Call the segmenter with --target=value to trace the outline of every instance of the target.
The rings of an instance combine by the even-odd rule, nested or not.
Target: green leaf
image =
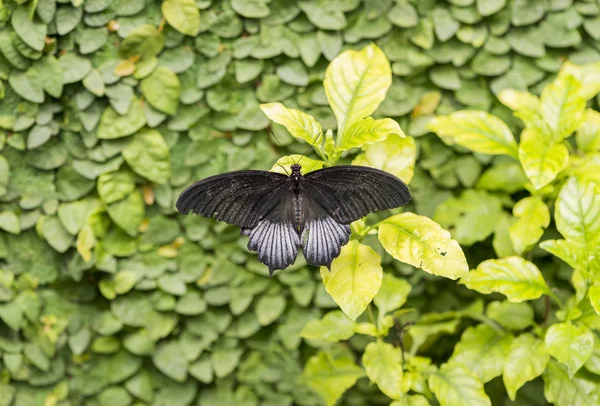
[[[286,305],[286,299],[278,295],[276,296],[261,296],[258,300],[255,306],[255,311],[258,321],[261,326],[265,326],[270,324],[277,320],[280,316],[284,313]]]
[[[460,341],[455,345],[453,353],[448,362],[466,367],[470,371],[477,375],[480,380],[485,383],[502,374],[504,364],[507,357],[513,340],[513,336],[509,334],[502,334],[485,324],[479,324],[478,326],[467,328],[462,335]]]
[[[570,177],[562,187],[557,198],[555,205],[555,216],[556,226],[558,230],[566,239],[582,244],[586,249],[591,250],[596,241],[600,241],[600,192],[595,183],[588,181],[584,181],[577,177]]]
[[[569,152],[566,146],[562,143],[554,143],[549,134],[542,133],[539,129],[533,128],[527,128],[522,132],[519,148],[519,159],[526,174],[534,186],[537,191],[552,182],[561,171],[567,166],[569,158]]]
[[[147,370],[143,369],[141,371],[125,382],[124,386],[129,393],[143,401],[147,403],[152,403],[154,396],[152,385],[152,376]]]
[[[504,8],[506,4],[506,0],[477,0],[476,4],[478,13],[483,16],[489,16],[496,13]]]
[[[327,406],[333,406],[346,390],[353,386],[359,378],[363,377],[364,373],[363,369],[355,365],[351,357],[347,355],[335,358],[329,353],[321,351],[316,355],[312,356],[307,362],[303,373],[303,377],[307,384],[325,400]]]
[[[159,66],[153,71],[151,75],[141,81],[140,89],[145,98],[153,107],[162,112],[169,115],[173,115],[177,112],[181,90],[181,85],[178,76],[168,68],[163,66]]]
[[[216,350],[211,353],[211,364],[216,376],[220,378],[227,376],[233,372],[239,364],[242,353],[242,349],[226,349],[224,350]]]
[[[185,35],[196,36],[201,27],[201,21],[199,11],[194,0],[164,0],[161,7],[162,13],[169,24],[178,31]]]
[[[403,396],[402,383],[403,371],[401,350],[388,343],[379,341],[369,343],[366,347],[362,358],[362,362],[368,376],[371,381],[376,383],[381,391],[390,398],[394,399],[398,399]]]
[[[306,15],[310,21],[317,27],[324,30],[341,30],[346,27],[347,23],[344,13],[355,9],[359,4],[359,0],[343,0],[322,2],[318,0],[303,0],[298,2],[298,6]]]
[[[550,128],[553,134],[553,138],[557,142],[561,141],[571,135],[581,124],[583,120],[586,104],[586,100],[580,94],[581,84],[572,76],[564,76],[558,78],[552,83],[545,87],[541,94],[540,101],[541,113],[544,120]]]
[[[142,128],[146,124],[146,120],[142,102],[138,100],[134,100],[129,109],[125,115],[120,115],[114,108],[110,106],[106,108],[101,117],[97,132],[97,137],[101,139],[112,139],[124,137],[133,134]]]
[[[576,139],[578,147],[585,152],[590,153],[597,151],[600,151],[600,113],[591,109],[587,109],[584,116],[584,119],[581,126],[577,130]]]
[[[332,261],[331,270],[321,266],[321,275],[326,290],[347,316],[354,321],[362,314],[381,286],[383,274],[380,257],[371,247],[361,244],[355,240],[351,240],[348,244],[342,247],[340,255]]]
[[[127,196],[126,198],[107,206],[107,211],[111,219],[124,231],[130,236],[135,237],[138,233],[138,229],[142,222],[144,217],[145,207],[141,195],[138,191],[134,191]]]
[[[24,72],[20,72],[16,70],[12,70],[8,78],[8,82],[11,87],[18,95],[31,102],[36,103],[43,103],[45,98],[41,81],[36,69],[31,68]]]
[[[39,80],[42,87],[47,93],[53,97],[58,98],[62,95],[63,87],[63,74],[58,60],[53,55],[46,55],[34,64],[38,73]]]
[[[137,27],[129,33],[121,43],[119,47],[119,53],[122,58],[126,59],[131,57],[138,56],[144,59],[156,56],[163,50],[165,40],[163,33],[153,26],[149,24],[144,24]]]
[[[507,125],[497,117],[488,113],[482,111],[468,110],[462,110],[443,116],[439,116],[435,117],[428,123],[427,127],[434,132],[446,143],[450,145],[455,144],[465,147],[475,152],[497,155],[498,154],[506,154],[517,158],[517,145],[513,136]]]
[[[347,129],[351,124],[372,114],[383,101],[392,81],[391,67],[383,51],[375,45],[371,44],[359,51],[349,50],[345,51],[334,59],[329,65],[325,74],[324,85],[327,98],[337,120],[338,127],[337,143],[340,144],[345,137]]]
[[[406,280],[397,278],[391,274],[387,273],[384,273],[382,285],[373,300],[374,304],[378,307],[380,314],[385,314],[393,311],[401,307],[406,301],[411,291],[412,287]]]
[[[548,227],[550,223],[550,214],[548,208],[541,198],[533,196],[522,199],[516,203],[513,209],[513,214],[518,220],[509,226],[509,233],[515,250],[520,254],[527,250],[533,245],[537,243],[544,233],[544,229]]]
[[[600,401],[600,396],[598,390],[597,382],[591,379],[577,376],[570,378],[566,368],[557,362],[551,360],[544,372],[543,378],[545,383],[544,388],[544,394],[547,401],[557,405],[561,405],[596,406]]]
[[[322,319],[309,321],[302,329],[299,336],[309,340],[319,340],[331,342],[335,342],[347,340],[354,335],[354,327],[355,323],[350,319],[340,310],[334,310],[326,314]]]
[[[18,217],[14,212],[10,211],[2,211],[0,214],[0,229],[10,233],[16,235],[20,234],[21,230]]]
[[[558,81],[568,80],[567,77],[572,75],[581,85],[580,94],[584,99],[588,100],[597,95],[600,90],[600,62],[594,62],[581,65],[577,65],[567,60],[561,67],[556,79]]]
[[[441,406],[462,405],[475,405],[480,406],[487,405],[491,406],[491,401],[484,391],[482,382],[478,379],[476,375],[463,366],[448,363],[443,365],[439,370],[429,376],[428,381],[429,387],[435,395]]]
[[[170,155],[168,146],[162,136],[157,130],[145,129],[135,134],[132,140],[122,152],[123,157],[133,170],[140,175],[158,184],[163,184],[167,182],[171,175]]]
[[[157,369],[170,378],[178,382],[184,382],[187,377],[188,361],[187,361],[178,341],[173,340],[161,343],[152,357],[153,362]]]
[[[458,243],[452,239],[449,233],[432,220],[426,217],[407,212],[392,216],[382,222],[379,227],[378,239],[386,251],[396,259],[421,269],[429,273],[453,279],[465,276],[469,269],[463,252]]]
[[[267,4],[271,1],[269,0],[232,0],[231,6],[235,12],[247,18],[263,18],[269,16],[270,10]]]
[[[502,202],[497,196],[482,191],[474,190],[465,190],[460,197],[454,197],[447,200],[438,206],[435,211],[433,218],[443,227],[448,229],[453,237],[461,244],[467,246],[473,245],[476,242],[484,240],[492,234],[503,217]]]
[[[100,197],[107,204],[121,200],[130,194],[135,188],[135,183],[133,177],[129,171],[119,170],[118,171],[108,172],[99,176],[97,182],[97,190]]]
[[[35,17],[31,18],[26,6],[17,7],[12,13],[11,22],[12,27],[23,42],[32,48],[37,51],[42,51],[44,47],[47,29],[46,25],[40,21]]]
[[[352,162],[352,164],[373,167],[390,173],[401,179],[407,184],[412,180],[414,173],[414,169],[417,151],[414,138],[410,137],[402,137],[396,134],[390,134],[385,140],[370,144],[364,145],[362,149],[363,153],[357,156]]]
[[[383,141],[391,135],[396,134],[402,137],[406,137],[404,133],[401,129],[397,122],[389,118],[376,120],[371,117],[367,117],[349,123],[342,137],[341,142],[337,148],[339,151],[345,151],[354,148],[359,148],[366,144],[371,144]]]
[[[64,84],[76,83],[84,79],[92,68],[90,60],[73,53],[67,53],[58,59],[60,69],[62,72],[62,80]]]
[[[71,246],[74,239],[63,226],[57,216],[51,216],[43,219],[41,223],[41,233],[44,238],[52,248],[61,253],[66,252]]]
[[[494,292],[502,293],[512,302],[520,302],[539,298],[543,294],[548,293],[549,289],[541,273],[536,265],[518,256],[512,256],[496,260],[487,260],[479,264],[477,268],[462,279],[460,283],[465,285],[468,288],[484,294],[488,294]]]
[[[260,108],[269,119],[278,124],[285,126],[289,133],[295,137],[303,140],[310,144],[311,144],[316,140],[318,136],[323,135],[321,126],[314,117],[298,110],[285,107],[282,103],[269,103],[267,104],[261,104]]]
[[[273,166],[270,170],[276,172],[288,175],[291,173],[291,165],[297,163],[301,161],[301,172],[303,175],[310,172],[323,168],[325,163],[323,161],[319,161],[308,158],[301,155],[289,155],[279,158],[278,160]]]
[[[592,354],[594,346],[594,337],[592,332],[587,326],[583,325],[577,326],[570,321],[553,324],[548,330],[545,337],[545,341],[549,354],[565,365],[571,380],[575,374],[584,364]]]
[[[526,303],[514,303],[507,301],[494,301],[489,304],[486,310],[486,313],[489,318],[497,322],[506,329],[515,330],[522,330],[533,324],[534,320],[534,312],[530,305]]]
[[[507,358],[503,368],[503,380],[510,399],[514,401],[516,397],[516,393],[525,383],[534,379],[543,373],[550,359],[550,356],[544,342],[531,334],[525,333],[516,338],[512,344]]]

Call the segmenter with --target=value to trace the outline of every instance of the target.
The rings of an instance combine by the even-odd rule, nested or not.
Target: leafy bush
[[[598,361],[600,197],[600,137],[598,112],[600,7],[595,1],[387,0],[252,0],[3,0],[0,11],[0,405],[317,405],[338,403],[346,405],[499,404],[515,399],[520,404],[598,404]],[[327,138],[302,162],[304,171],[344,161],[376,166],[410,181],[413,202],[403,209],[374,215],[353,224],[353,239],[324,278],[301,261],[272,278],[246,247],[238,229],[195,216],[176,216],[173,200],[192,181],[217,173],[249,167],[274,170],[306,151],[306,143],[322,130]],[[363,110],[343,101],[365,89]],[[353,253],[367,260],[340,266]],[[355,287],[334,290],[350,280]],[[282,146],[269,136],[271,128]]]

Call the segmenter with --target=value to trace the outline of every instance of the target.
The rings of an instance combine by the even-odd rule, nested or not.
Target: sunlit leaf
[[[405,303],[412,288],[411,284],[406,281],[406,280],[398,278],[389,273],[384,273],[383,279],[381,287],[374,298],[373,301],[383,315],[401,307]]]
[[[578,147],[585,152],[591,152],[600,151],[600,113],[594,110],[587,109],[585,113],[583,123],[577,130],[576,139]]]
[[[346,340],[353,336],[354,332],[354,322],[347,317],[342,311],[336,310],[327,313],[321,320],[311,320],[305,325],[300,333],[300,336],[306,339],[313,340],[321,340],[335,342]]]
[[[475,374],[462,365],[448,363],[443,365],[437,372],[433,373],[429,376],[428,383],[431,390],[435,395],[441,406],[462,405],[469,406],[473,405],[482,406],[486,405],[491,406],[491,402],[483,388],[483,384]]]
[[[368,376],[371,381],[376,383],[381,391],[389,397],[393,399],[397,399],[401,397],[403,393],[402,386],[402,377],[403,373],[402,362],[402,357],[400,349],[388,343],[379,341],[369,343],[366,347],[362,358],[362,362]]]
[[[391,83],[392,78],[391,67],[383,51],[372,43],[359,51],[348,50],[337,56],[329,65],[326,71],[324,82],[325,91],[330,105],[336,117],[338,125],[338,146],[344,138],[347,128],[355,121],[362,119],[372,114],[382,102]]]
[[[581,84],[580,92],[581,96],[587,100],[590,99],[600,92],[600,62],[594,62],[582,65],[577,65],[567,60],[562,66],[556,80],[563,80],[565,77],[572,76]]]
[[[514,401],[516,397],[516,393],[525,383],[534,379],[542,374],[550,359],[550,356],[544,342],[528,333],[525,333],[516,338],[512,343],[508,357],[504,365],[503,372],[503,380],[510,399]]]
[[[279,103],[260,104],[261,109],[269,119],[278,124],[285,126],[290,133],[295,137],[299,138],[311,144],[316,140],[318,135],[323,136],[321,125],[320,125],[313,116],[295,109],[288,108]]]
[[[580,95],[581,85],[576,79],[571,76],[563,76],[558,78],[552,83],[545,87],[540,98],[540,107],[543,119],[550,128],[553,133],[553,137],[556,142],[559,142],[573,133],[580,125],[583,119],[586,104],[586,100]]]
[[[587,249],[591,249],[593,244],[600,239],[600,192],[597,186],[592,182],[587,182],[582,180],[577,177],[570,177],[561,189],[557,198],[555,206],[555,216],[556,226],[558,230],[565,238],[584,245]]]
[[[381,286],[383,274],[380,257],[371,247],[361,244],[355,240],[351,240],[347,245],[343,246],[340,255],[332,262],[330,271],[325,267],[321,267],[321,274],[326,290],[349,318],[354,321],[362,314]]]
[[[540,189],[553,181],[560,172],[567,166],[569,159],[569,153],[567,147],[562,143],[555,143],[551,135],[542,132],[536,128],[526,128],[522,133],[519,148],[519,159],[527,176],[533,184],[536,190]]]
[[[352,163],[358,165],[368,166],[383,170],[396,176],[408,184],[413,178],[416,155],[416,144],[413,137],[405,137],[403,138],[396,134],[391,134],[385,140],[371,144],[363,146],[363,153],[357,156]]]
[[[434,132],[448,144],[457,144],[476,152],[488,154],[506,154],[517,158],[517,145],[513,135],[507,125],[497,117],[483,111],[467,110],[452,113],[448,115],[435,117],[428,124],[428,128]]]
[[[378,238],[387,252],[396,259],[421,269],[429,273],[453,279],[466,276],[469,269],[463,252],[458,243],[450,237],[450,233],[440,227],[437,223],[426,217],[407,212],[392,216],[380,224]]]
[[[352,358],[347,356],[334,358],[332,355],[326,352],[319,352],[318,354],[311,357],[307,362],[303,373],[303,377],[309,386],[319,394],[325,401],[327,406],[333,406],[346,390],[353,386],[358,379],[364,376],[364,371],[353,362]]]
[[[162,13],[169,24],[178,31],[186,35],[195,36],[201,28],[200,14],[197,6],[194,0],[164,0],[161,7]]]
[[[545,337],[545,342],[549,353],[560,362],[567,367],[569,378],[573,378],[574,374],[579,370],[591,355],[594,347],[594,337],[592,332],[586,325],[576,325],[569,321],[553,324],[548,330]]]
[[[461,283],[473,290],[486,294],[496,292],[504,294],[512,302],[519,302],[527,300],[531,300],[539,298],[543,294],[549,292],[549,288],[536,265],[520,257],[514,256],[496,260],[492,259],[480,263],[476,269],[472,271],[465,277],[461,279]]]
[[[543,375],[544,383],[544,393],[546,400],[556,405],[561,405],[565,404],[583,406],[596,406],[600,401],[600,396],[598,389],[597,382],[586,377],[582,377],[576,376],[570,379],[566,367],[553,360],[548,363]]]
[[[548,227],[550,223],[550,215],[547,205],[538,197],[528,197],[517,202],[513,208],[513,214],[518,220],[509,226],[509,233],[515,249],[519,254],[522,253],[539,241],[544,232],[544,229]]]
[[[366,118],[354,121],[349,123],[337,149],[344,151],[353,148],[359,148],[366,144],[372,144],[384,140],[393,134],[405,137],[404,133],[401,129],[397,122],[389,118],[376,120],[371,117]]]
[[[462,335],[461,339],[455,346],[452,355],[448,361],[450,363],[459,364],[464,366],[470,371],[477,375],[482,382],[485,383],[502,374],[503,367],[512,343],[513,336],[509,334],[502,334],[485,324],[481,324],[477,326],[468,328]]]

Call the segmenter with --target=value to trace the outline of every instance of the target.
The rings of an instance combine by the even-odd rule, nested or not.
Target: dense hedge
[[[320,405],[323,401],[301,381],[305,361],[322,345],[298,336],[305,324],[337,306],[326,293],[317,271],[301,263],[271,278],[234,228],[198,217],[177,215],[173,204],[179,192],[193,181],[215,173],[246,168],[269,169],[280,156],[306,150],[280,126],[270,124],[258,104],[278,101],[316,116],[325,128],[335,129],[336,124],[321,83],[329,61],[345,49],[360,49],[374,40],[392,63],[394,82],[376,115],[396,118],[406,133],[416,138],[419,155],[412,185],[411,211],[437,219],[461,243],[472,268],[503,248],[507,214],[516,200],[508,196],[525,182],[498,158],[448,146],[425,128],[431,117],[466,107],[487,110],[507,121],[515,135],[522,126],[494,96],[505,87],[538,93],[555,75],[564,59],[585,63],[600,60],[600,2],[594,1],[550,0],[368,0],[164,0],[2,0],[0,4],[0,306],[0,405],[241,405]],[[406,279],[413,286],[407,305],[421,313],[466,309],[478,296],[457,283],[428,275],[384,256],[386,270]],[[423,334],[419,353],[437,363],[447,360],[468,321]],[[389,399],[364,378],[342,400],[346,405],[389,404]],[[542,264],[545,278],[559,287],[571,277],[564,264],[535,249],[530,255]],[[543,404],[543,382],[538,378],[518,393],[519,404]],[[500,378],[486,384],[487,393],[500,405],[506,397]],[[368,341],[361,335],[349,340],[359,357]],[[543,318],[543,299],[533,303],[537,318]],[[385,254],[375,239],[368,239],[378,253]],[[499,198],[485,189],[508,192]],[[281,145],[268,136],[271,127]]]

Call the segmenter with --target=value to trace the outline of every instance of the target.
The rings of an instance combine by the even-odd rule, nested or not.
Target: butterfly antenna
[[[315,144],[320,137],[321,135],[321,133],[319,133],[316,137],[315,139],[302,155],[298,161],[297,163],[299,163],[301,160],[306,154],[311,149],[312,149]]]
[[[284,147],[283,146],[276,136],[272,130],[270,132],[271,134],[277,142],[278,143],[280,147]],[[282,165],[277,162],[276,163],[277,165],[283,169],[288,176],[290,175],[286,168]]]

